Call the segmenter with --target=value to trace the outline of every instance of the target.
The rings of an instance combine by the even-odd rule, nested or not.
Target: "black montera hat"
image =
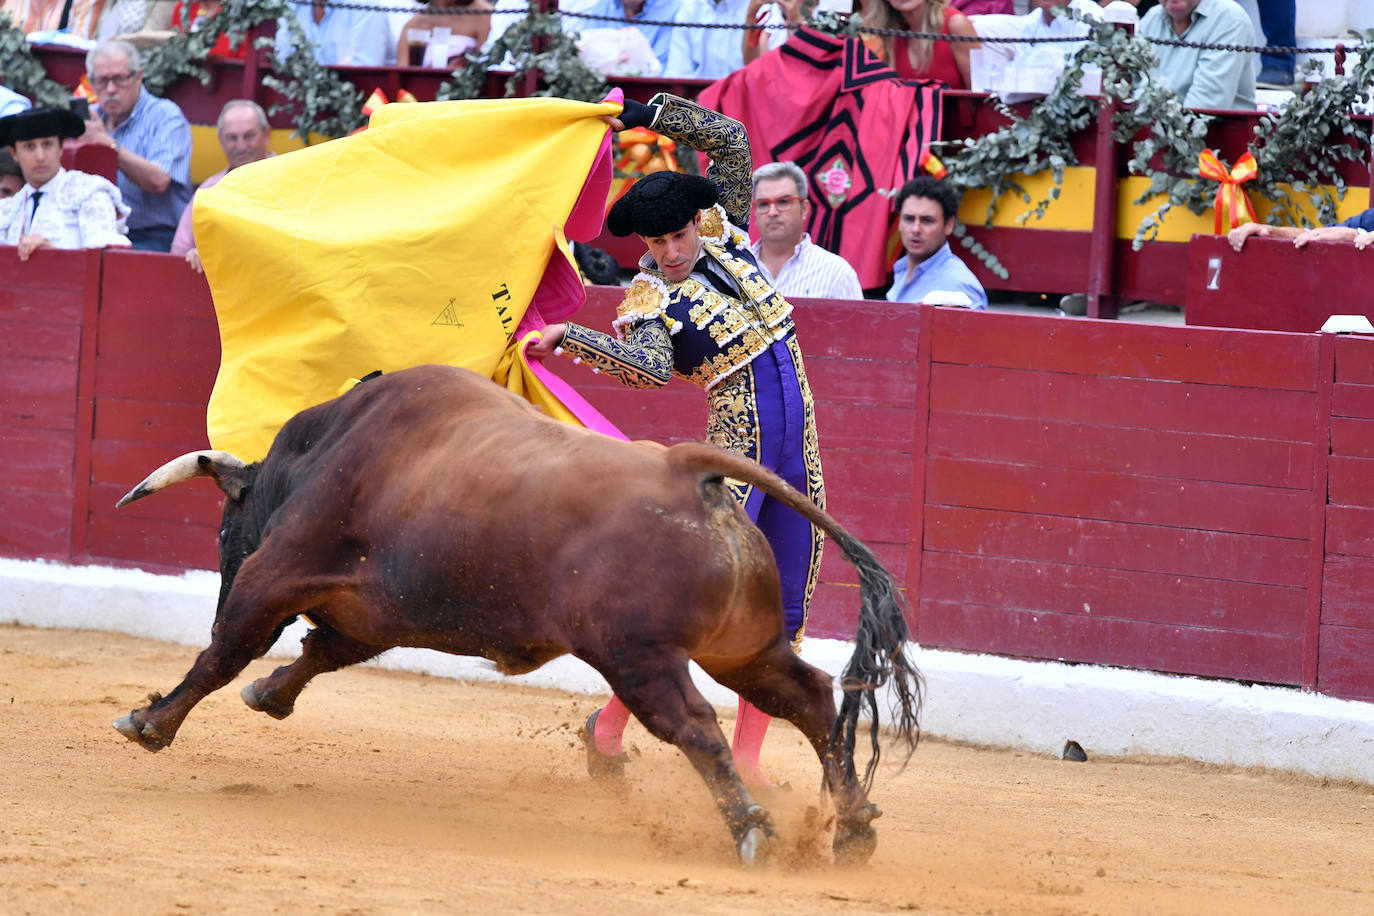
[[[615,236],[626,236],[633,233],[649,237],[662,236],[677,231],[690,223],[698,212],[715,204],[720,196],[715,184],[706,178],[669,171],[659,171],[651,174],[635,182],[629,191],[613,205],[607,217],[607,226]]]
[[[69,110],[52,108],[32,108],[19,113],[0,118],[0,146],[11,146],[20,141],[52,136],[67,139],[80,137],[85,132],[85,125],[81,118]]]

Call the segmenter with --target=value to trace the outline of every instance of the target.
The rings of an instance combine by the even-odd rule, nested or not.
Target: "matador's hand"
[[[566,325],[561,323],[548,325],[541,330],[541,338],[526,347],[525,354],[531,360],[542,361],[550,356],[554,355],[555,351],[561,344],[566,332]]]

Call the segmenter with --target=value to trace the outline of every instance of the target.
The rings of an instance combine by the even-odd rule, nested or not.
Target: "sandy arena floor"
[[[155,756],[122,739],[109,725],[153,690],[168,692],[188,669],[196,650],[116,635],[3,626],[0,637],[0,912],[29,914],[342,913],[879,913],[1374,913],[1374,787],[1164,761],[1094,759],[1083,763],[927,741],[904,772],[884,766],[872,794],[883,810],[877,855],[867,868],[839,871],[829,863],[829,834],[806,823],[817,802],[818,765],[791,726],[774,727],[765,750],[766,765],[795,788],[769,800],[785,852],[762,871],[742,869],[703,786],[682,757],[632,724],[633,767],[628,792],[618,793],[588,781],[575,729],[596,705],[594,698],[364,669],[324,675],[305,692],[292,717],[279,723],[242,705],[237,690],[277,664],[262,660],[192,713],[173,746]]]

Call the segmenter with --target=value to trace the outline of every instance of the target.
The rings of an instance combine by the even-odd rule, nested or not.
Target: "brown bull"
[[[309,679],[404,645],[488,658],[507,674],[525,673],[568,653],[596,668],[652,735],[679,746],[707,783],[746,863],[766,855],[773,834],[769,818],[741,783],[713,710],[690,681],[688,660],[768,714],[795,723],[816,750],[836,806],[835,853],[840,861],[862,861],[873,853],[875,807],[866,800],[878,753],[878,688],[889,683],[896,698],[896,730],[910,755],[916,740],[921,679],[905,655],[906,625],[893,581],[869,551],[800,493],[751,461],[705,444],[629,444],[551,420],[534,407],[476,374],[452,367],[424,366],[381,377],[291,418],[262,462],[248,465],[224,452],[192,452],[158,469],[120,501],[121,506],[183,479],[211,476],[226,495],[219,549],[222,580],[212,638],[180,686],[114,723],[119,732],[152,752],[167,746],[196,702],[233,679],[300,614],[314,623],[298,660],[245,687],[242,698],[253,708],[284,719]],[[746,481],[785,501],[831,537],[859,571],[862,603],[854,653],[843,676],[844,696],[838,716],[829,675],[799,660],[785,639],[778,573],[769,546],[729,494],[724,477]],[[854,748],[862,705],[869,713],[873,754],[862,780],[855,771]]]

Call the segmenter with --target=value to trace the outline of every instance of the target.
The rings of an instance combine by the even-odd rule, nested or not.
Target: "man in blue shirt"
[[[87,74],[99,100],[99,114],[86,122],[85,140],[115,148],[118,166],[117,183],[124,201],[132,210],[127,222],[129,239],[135,249],[168,252],[182,212],[191,199],[190,163],[192,144],[189,124],[175,102],[154,96],[142,88],[143,73],[137,48],[123,40],[110,40],[97,45],[86,55]]]
[[[673,21],[677,10],[677,0],[598,0],[585,11],[589,15],[630,19],[632,25],[644,35],[661,67],[666,70],[673,30],[672,26],[665,26],[640,24],[640,21]],[[625,27],[622,23],[598,19],[585,19],[570,16],[574,30]],[[726,41],[726,37],[722,35],[719,40]]]
[[[959,201],[959,192],[945,181],[928,176],[920,176],[909,181],[900,189],[894,201],[898,214],[898,230],[906,254],[893,265],[894,281],[886,296],[890,302],[916,302],[929,301],[935,304],[964,304],[958,294],[968,297],[967,308],[987,309],[987,296],[978,280],[963,262],[951,251],[948,240],[954,229]]]

